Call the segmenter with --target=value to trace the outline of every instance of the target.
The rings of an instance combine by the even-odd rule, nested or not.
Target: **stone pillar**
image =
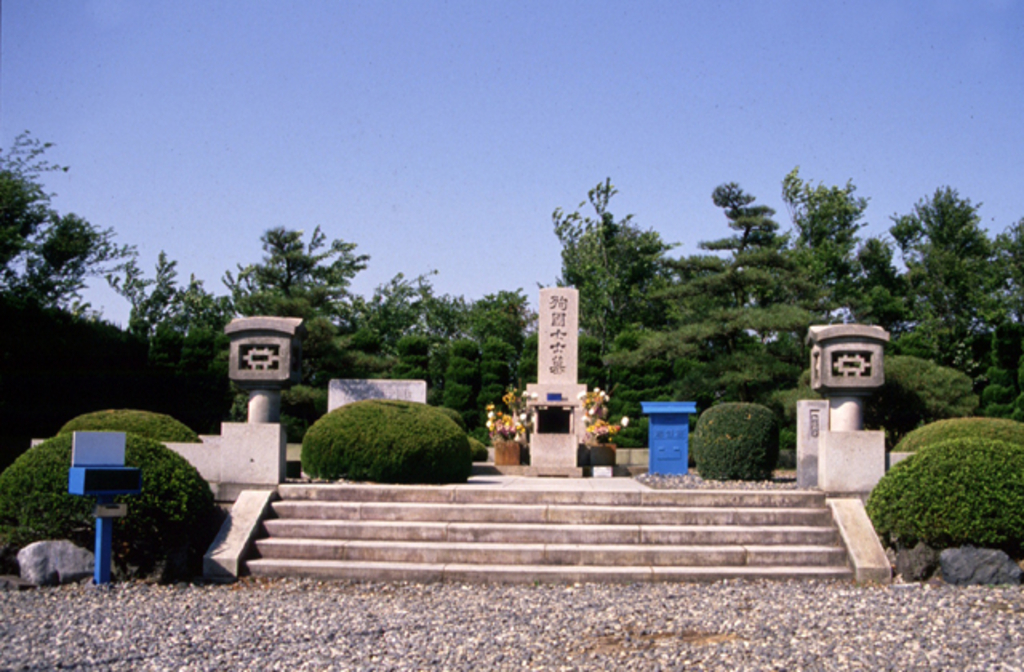
[[[280,411],[281,395],[280,391],[261,389],[259,390],[250,390],[248,405],[248,423],[280,423]]]
[[[556,287],[541,289],[538,316],[538,383],[527,386],[529,411],[533,416],[533,431],[530,437],[530,465],[541,470],[573,470],[577,468],[579,446],[585,436],[580,395],[587,388],[577,383],[578,361],[578,345],[579,291],[573,288]]]
[[[830,430],[830,415],[829,402],[825,400],[799,400],[797,404],[797,486],[803,488],[809,488],[818,486],[818,472],[820,447],[823,434]]]

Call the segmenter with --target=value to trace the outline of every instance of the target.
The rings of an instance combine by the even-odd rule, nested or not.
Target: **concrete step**
[[[273,504],[274,513],[281,519],[471,522],[591,524],[634,525],[638,524],[715,525],[737,524],[742,525],[831,525],[831,516],[826,508],[773,508],[634,506],[516,504],[457,504],[378,502],[349,502],[288,500]]]
[[[488,583],[499,582],[533,583],[538,582],[570,583],[575,582],[611,582],[626,583],[656,581],[716,581],[724,579],[850,579],[853,573],[846,567],[776,566],[712,566],[612,566],[535,564],[519,565],[364,562],[360,561],[255,559],[247,563],[253,575],[267,577],[301,577],[336,580],[433,582],[444,581]]]
[[[445,564],[535,565],[548,564],[560,565],[687,566],[845,566],[846,550],[836,546],[777,545],[773,546],[746,545],[674,546],[577,544],[513,544],[462,542],[412,542],[269,538],[257,542],[259,557],[266,559],[324,560],[370,562]]]
[[[555,490],[490,488],[476,485],[412,486],[360,484],[281,484],[277,490],[282,500],[301,500],[351,502],[403,502],[469,504],[581,505],[604,506],[659,506],[760,508],[771,507],[819,508],[824,506],[825,498],[822,492],[793,490],[675,490],[623,491]]]
[[[654,544],[677,545],[738,544],[770,545],[775,544],[828,545],[838,544],[837,532],[833,527],[793,525],[598,525],[576,524],[403,521],[367,521],[288,519],[272,519],[264,522],[268,536],[276,538],[354,539],[455,542],[597,544]]]

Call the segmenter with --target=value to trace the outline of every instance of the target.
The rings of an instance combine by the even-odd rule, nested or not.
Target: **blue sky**
[[[725,236],[725,218],[710,200],[713,187],[732,180],[776,210],[784,229],[791,225],[780,195],[782,178],[798,164],[803,178],[831,185],[851,180],[870,201],[864,235],[885,233],[893,214],[909,212],[917,201],[948,184],[981,207],[984,224],[995,234],[1024,216],[1024,2],[1013,0],[909,2],[469,2],[217,1],[7,0],[2,4],[0,146],[7,148],[21,130],[56,144],[47,157],[72,169],[46,179],[60,213],[74,212],[136,247],[149,275],[161,249],[178,262],[182,279],[194,273],[220,295],[224,271],[261,259],[259,235],[274,225],[311,231],[317,225],[372,257],[353,289],[364,296],[399,272],[412,276],[436,269],[435,290],[472,298],[521,287],[534,299],[538,283],[551,285],[560,272],[559,246],[550,221],[554,208],[574,209],[592,186],[610,176],[620,192],[611,209],[681,245],[673,254],[694,254],[698,242]],[[96,279],[86,297],[114,323],[126,323],[129,305]]]

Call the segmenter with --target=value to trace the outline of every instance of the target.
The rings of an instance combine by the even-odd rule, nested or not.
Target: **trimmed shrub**
[[[435,407],[434,408],[444,414],[455,422],[464,432],[467,431],[466,425],[460,413],[453,409],[445,407]]]
[[[143,488],[141,495],[116,498],[128,504],[128,515],[114,524],[114,559],[121,570],[147,575],[159,562],[166,565],[164,578],[182,578],[202,572],[202,557],[217,531],[217,512],[209,486],[192,465],[159,442],[130,432],[126,437],[126,465],[142,469]],[[28,450],[0,475],[0,536],[19,548],[42,539],[68,539],[85,548],[93,548],[95,533],[93,511],[96,498],[68,495],[68,471],[71,461],[72,435],[65,432]]]
[[[765,480],[770,479],[779,455],[779,436],[778,427],[774,414],[764,406],[748,403],[723,403],[708,409],[699,417],[693,436],[693,453],[698,471],[703,478],[717,480]]]
[[[966,438],[979,438],[1003,441],[1024,446],[1024,423],[998,418],[957,418],[934,422],[919,428],[907,434],[893,450],[900,452],[915,452],[929,445],[953,439]]]
[[[141,410],[123,409],[115,410],[111,409],[80,415],[64,424],[57,434],[66,434],[75,431],[117,431],[129,433],[162,442],[200,443],[198,435],[184,424],[167,415]]]
[[[486,462],[488,458],[488,450],[487,446],[475,438],[473,437],[468,437],[473,462]]]
[[[418,403],[387,400],[367,400],[346,405],[327,414],[309,428],[302,443],[302,470],[314,478],[329,479],[343,478],[388,483],[445,483],[466,481],[470,474],[472,458],[466,433],[444,413],[433,407]]]
[[[911,457],[897,464],[882,478],[869,497],[867,511],[878,533],[891,545],[897,541],[906,548],[922,542],[935,548],[953,547],[968,544],[984,547],[1002,548],[1016,557],[1024,542],[1024,446],[1004,441],[980,438],[955,438],[925,446]]]

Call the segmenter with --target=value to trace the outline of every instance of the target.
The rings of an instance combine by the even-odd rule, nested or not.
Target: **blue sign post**
[[[96,522],[94,581],[97,585],[109,583],[112,551],[112,533],[114,518],[123,517],[127,512],[127,504],[114,504],[114,497],[118,495],[133,495],[141,493],[141,469],[124,467],[126,437],[124,433],[114,432],[73,432],[72,465],[69,471],[68,494],[84,496],[95,496],[97,503],[95,511]]]
[[[649,415],[649,472],[672,475],[688,473],[688,459],[689,415],[696,412],[696,402],[641,402],[643,413]]]

